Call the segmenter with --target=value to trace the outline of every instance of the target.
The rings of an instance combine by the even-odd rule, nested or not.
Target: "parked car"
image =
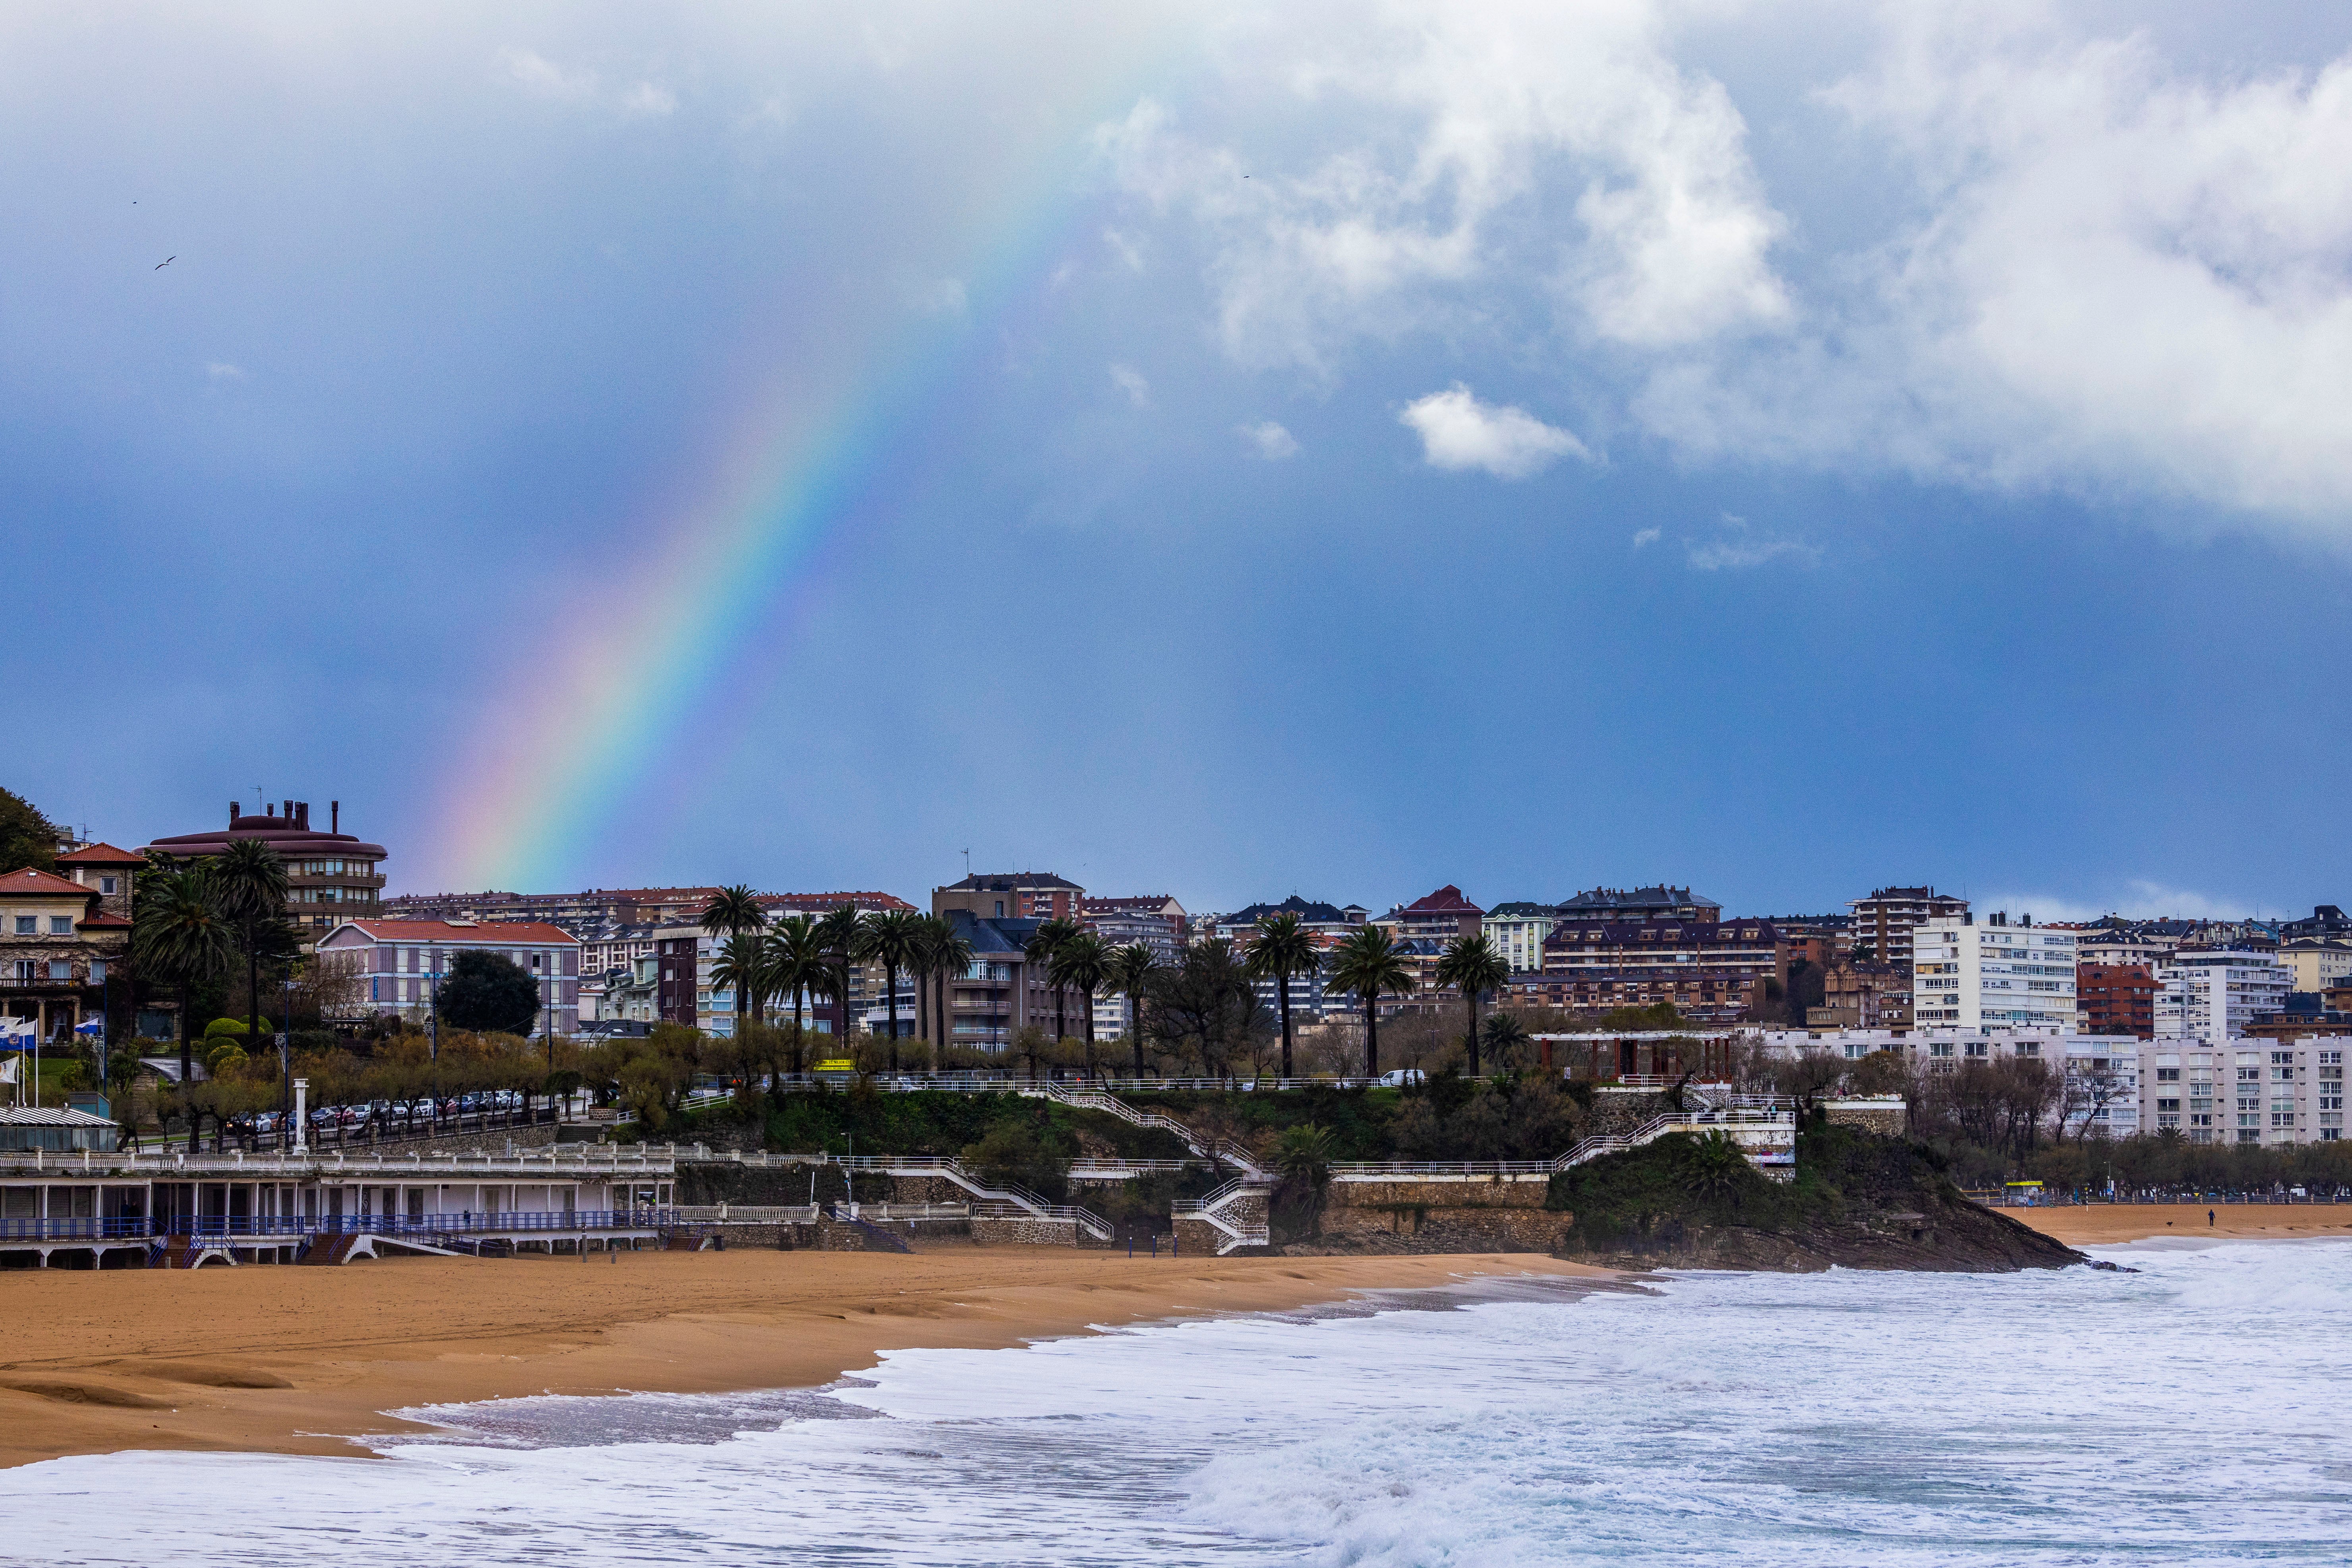
[[[1377,1081],[1381,1087],[1396,1088],[1421,1084],[1426,1082],[1425,1074],[1422,1069],[1405,1068],[1391,1070],[1381,1075]]]

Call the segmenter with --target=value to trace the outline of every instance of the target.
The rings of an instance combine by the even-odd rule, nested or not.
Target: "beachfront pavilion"
[[[661,1237],[674,1200],[674,1161],[664,1152],[581,1144],[497,1152],[358,1156],[332,1153],[242,1154],[129,1153],[115,1150],[113,1124],[70,1110],[0,1110],[0,1268],[324,1262],[400,1252],[472,1255],[536,1249],[554,1253],[635,1246]]]

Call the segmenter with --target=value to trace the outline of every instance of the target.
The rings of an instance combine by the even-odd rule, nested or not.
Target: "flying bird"
[[[163,262],[156,264],[155,269],[159,269],[171,264],[171,262],[176,258],[175,255],[166,258]]]

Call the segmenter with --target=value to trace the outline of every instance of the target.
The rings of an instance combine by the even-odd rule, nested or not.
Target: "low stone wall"
[[[1514,1176],[1422,1177],[1408,1181],[1335,1181],[1327,1188],[1319,1236],[1293,1243],[1290,1251],[1388,1252],[1550,1252],[1557,1247],[1571,1216],[1544,1209],[1549,1179],[1541,1173]]]
[[[1874,1096],[1829,1100],[1822,1102],[1827,1121],[1832,1125],[1852,1125],[1885,1136],[1903,1136],[1908,1129],[1907,1104],[1900,1096]]]
[[[1079,1229],[1075,1220],[1046,1219],[1024,1215],[1004,1216],[973,1216],[968,1223],[971,1240],[982,1245],[1020,1245],[1071,1247],[1099,1245]]]
[[[503,1154],[509,1150],[542,1150],[558,1144],[562,1124],[551,1123],[509,1129],[494,1129],[486,1132],[414,1141],[386,1142],[378,1146],[356,1142],[344,1150],[351,1156],[377,1152],[404,1157],[411,1154],[445,1155],[454,1152],[466,1155]]]

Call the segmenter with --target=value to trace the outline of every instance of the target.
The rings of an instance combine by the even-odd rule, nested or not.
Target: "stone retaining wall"
[[[1546,1174],[1518,1176],[1418,1179],[1407,1181],[1334,1181],[1327,1189],[1319,1237],[1296,1243],[1291,1250],[1411,1252],[1550,1252],[1557,1247],[1571,1216],[1542,1208],[1549,1185]]]

